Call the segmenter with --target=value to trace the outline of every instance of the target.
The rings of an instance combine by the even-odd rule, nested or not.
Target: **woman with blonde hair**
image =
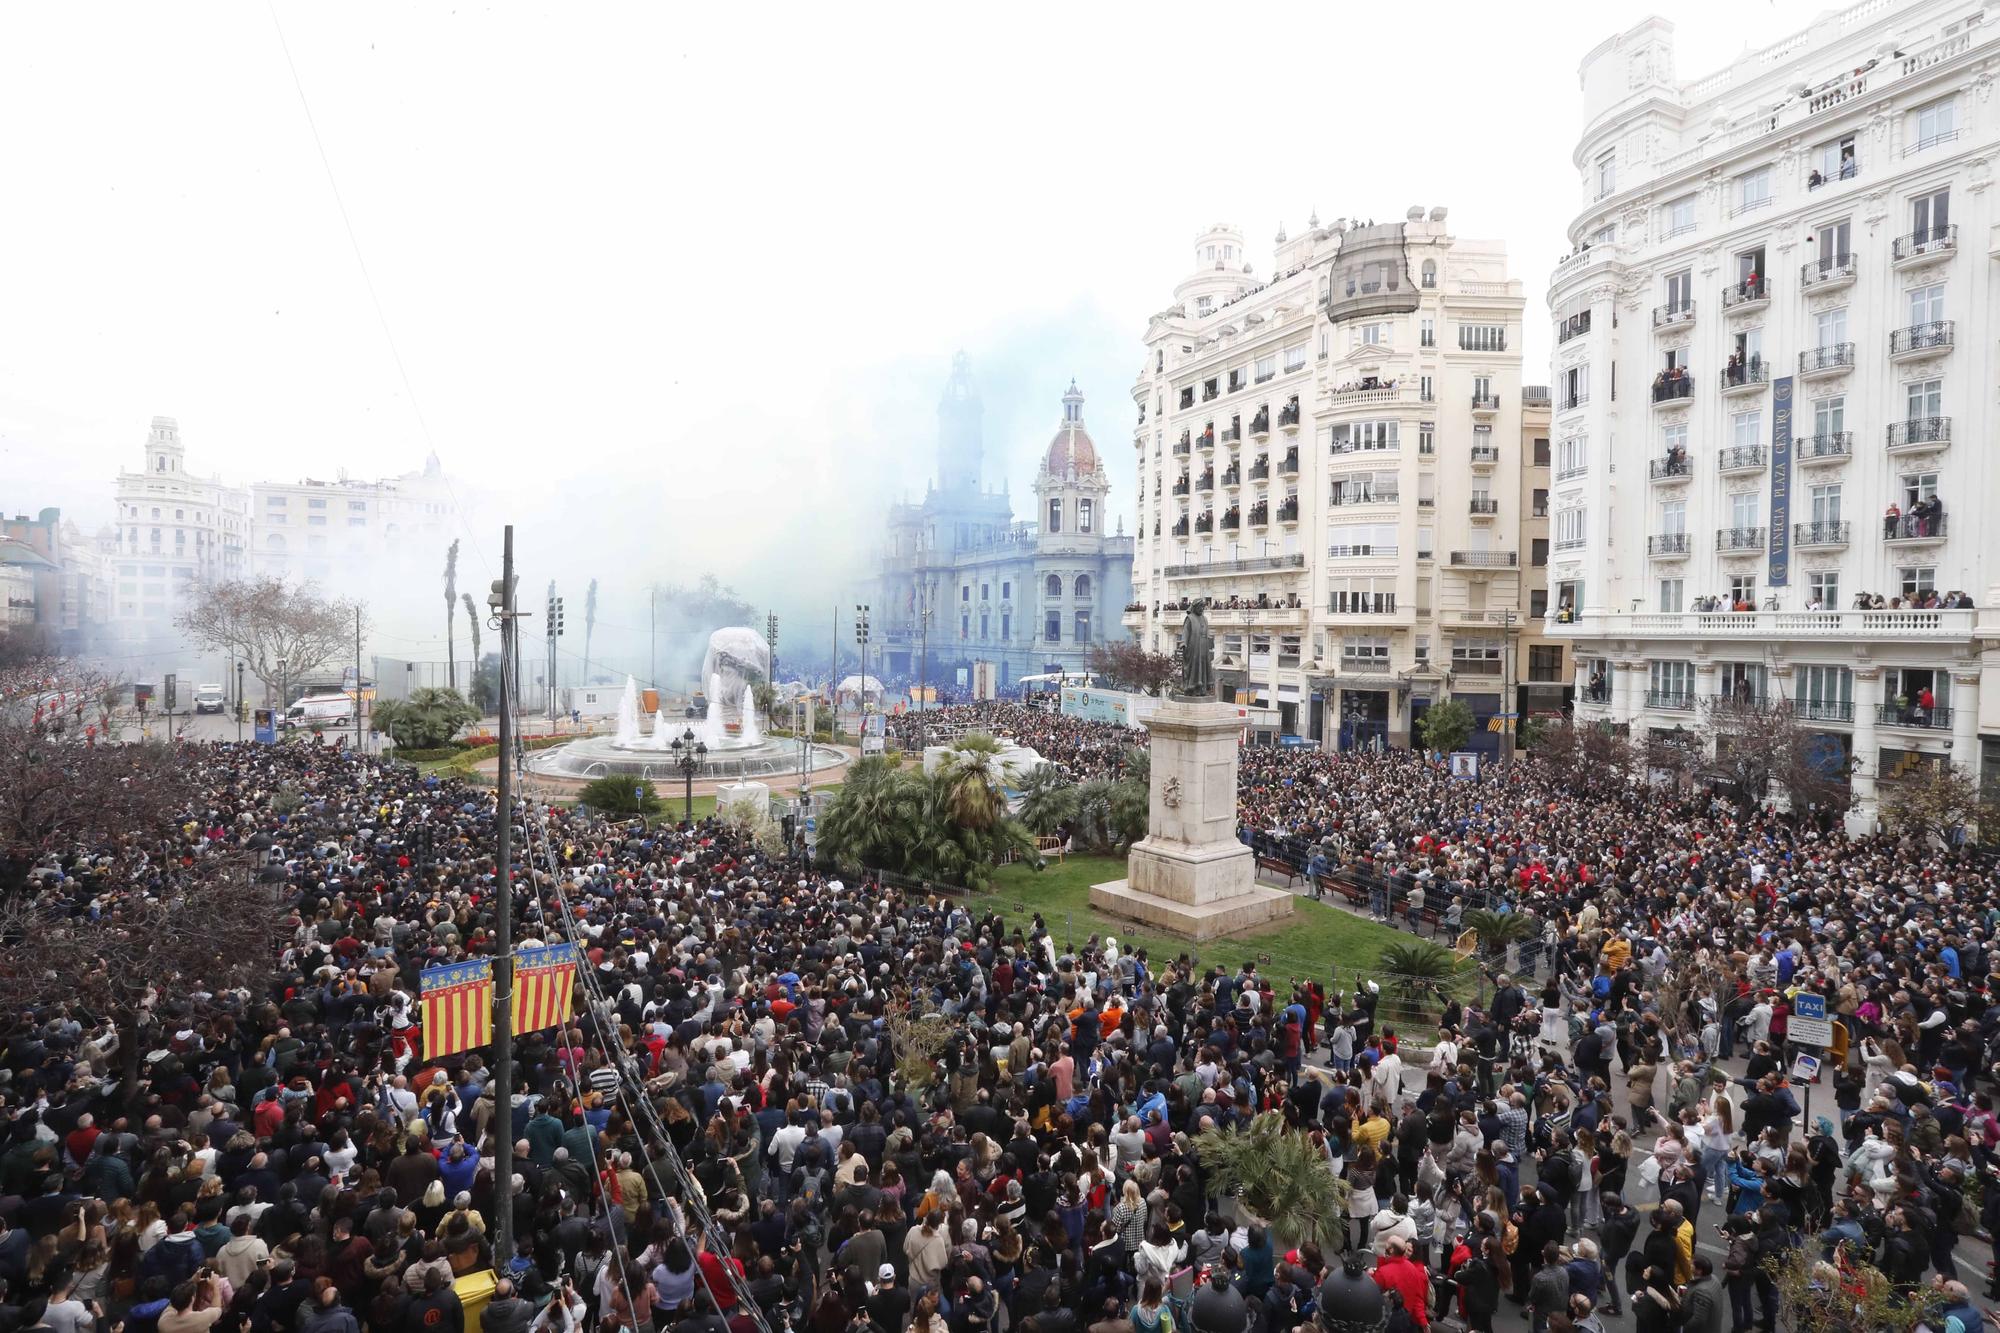
[[[1128,1261],[1134,1258],[1146,1237],[1149,1210],[1139,1184],[1128,1177],[1122,1185],[1120,1200],[1110,1213],[1110,1221],[1122,1241]]]

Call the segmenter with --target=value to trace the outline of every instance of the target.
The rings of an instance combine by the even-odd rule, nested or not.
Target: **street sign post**
[[[1832,1044],[1832,1025],[1826,1014],[1826,1001],[1823,996],[1802,992],[1794,998],[1792,1015],[1787,1026],[1787,1039],[1794,1044],[1824,1048]]]

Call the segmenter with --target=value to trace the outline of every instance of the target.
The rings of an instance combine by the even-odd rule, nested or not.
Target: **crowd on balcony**
[[[1482,1330],[1508,1301],[1551,1333],[1590,1328],[1630,1306],[1643,1329],[1773,1326],[1777,1290],[1760,1265],[1803,1249],[1824,1283],[1850,1282],[1864,1263],[1970,1330],[1981,1319],[1959,1275],[1958,1236],[2000,1230],[2000,1190],[1967,1191],[1999,1147],[2000,887],[1970,851],[1842,833],[1693,789],[1570,785],[1532,758],[1464,780],[1423,754],[1244,750],[1238,795],[1241,832],[1325,879],[1363,883],[1379,917],[1499,907],[1531,921],[1517,971],[1497,971],[1477,1002],[1439,996],[1440,1040],[1422,1052],[1382,1016],[1380,983],[1274,970],[1062,934],[1034,914],[841,874],[717,823],[632,823],[533,800],[502,814],[490,789],[330,747],[180,744],[170,808],[139,850],[114,840],[36,846],[15,869],[17,907],[52,923],[132,912],[247,859],[282,901],[271,975],[242,988],[168,974],[124,1021],[85,1004],[60,978],[14,1007],[0,1068],[0,1316],[7,1328],[65,1333],[465,1333],[459,1286],[486,1275],[482,1333],[750,1333],[783,1326],[828,1333],[1294,1332],[1354,1316],[1370,1327],[1424,1328],[1443,1314]],[[497,1105],[487,1052],[428,1055],[416,1016],[419,969],[491,956],[499,875],[515,883],[517,939],[574,940],[584,952],[574,1021],[519,1040],[515,1101]],[[1346,1180],[1346,1219],[1324,1243],[1214,1197],[1201,1137],[1276,1113]],[[896,729],[944,720],[1008,734],[1082,776],[1118,770],[1134,732],[1001,703],[894,718]],[[1814,1117],[1788,1082],[1794,1007],[1817,995],[1848,1033]],[[943,1016],[946,1039],[911,1069],[911,998]],[[512,866],[492,859],[499,819],[517,827]],[[500,1133],[516,1148],[511,1179],[493,1167]]]
[[[1684,390],[1690,380],[1685,365],[1676,365],[1657,373],[1653,382],[1653,392],[1656,399],[1669,396]]]
[[[1397,386],[1397,382],[1394,378],[1384,379],[1374,375],[1367,375],[1356,381],[1350,381],[1339,386],[1334,392],[1340,394],[1378,390],[1394,390]]]
[[[1893,500],[1886,507],[1883,518],[1883,535],[1885,540],[1929,537],[1942,532],[1944,508],[1941,496],[1931,494],[1916,501],[1906,510]]]
[[[1970,595],[1960,590],[1953,590],[1941,595],[1934,588],[1903,594],[1887,595],[1862,591],[1856,594],[1852,610],[1937,610],[1972,609],[1975,605]]]

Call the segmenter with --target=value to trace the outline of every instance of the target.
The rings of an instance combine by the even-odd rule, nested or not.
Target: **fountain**
[[[753,678],[769,680],[769,651],[762,636],[745,627],[717,630],[711,635],[700,678],[707,681],[706,709],[699,719],[669,719],[662,708],[654,710],[650,730],[643,729],[636,681],[628,676],[612,734],[581,738],[528,756],[528,769],[535,774],[586,781],[610,775],[664,781],[681,777],[673,744],[688,729],[706,749],[694,775],[697,780],[771,778],[798,773],[802,761],[799,742],[790,737],[764,737],[758,722]],[[848,756],[830,746],[812,745],[812,768],[817,775],[846,764]]]

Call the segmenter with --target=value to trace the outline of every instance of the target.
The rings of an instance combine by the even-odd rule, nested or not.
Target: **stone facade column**
[[[1955,672],[1951,674],[1952,687],[1950,705],[1953,711],[1952,742],[1952,760],[1968,775],[1976,774],[1980,758],[1978,728],[1980,675],[1977,671]]]
[[[1856,801],[1856,815],[1865,813],[1867,826],[1873,825],[1877,787],[1878,745],[1876,735],[1877,716],[1882,697],[1882,672],[1877,666],[1854,670],[1854,700],[1855,716],[1853,737],[1855,765],[1851,778],[1851,788]]]
[[[1647,683],[1646,666],[1643,661],[1622,660],[1615,663],[1616,676],[1614,694],[1615,720],[1628,725],[1636,725],[1643,712],[1645,691]]]

